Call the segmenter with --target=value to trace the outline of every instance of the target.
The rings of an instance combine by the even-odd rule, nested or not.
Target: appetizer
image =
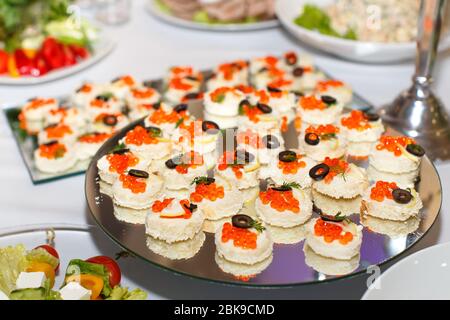
[[[156,159],[161,159],[170,154],[172,149],[172,144],[170,140],[162,137],[162,130],[157,127],[145,127],[138,125],[128,132],[121,141],[127,148],[138,156],[149,161]]]
[[[241,130],[238,128],[236,135],[236,148],[244,150],[256,156],[259,163],[266,165],[270,163],[272,159],[276,157],[284,148],[284,139],[279,130],[272,130],[268,132],[264,135],[261,135],[251,129]]]
[[[105,182],[109,184],[113,184],[120,175],[124,173],[128,170],[132,168],[139,168],[143,169],[148,166],[148,162],[141,159],[133,153],[123,145],[118,145],[115,149],[98,160],[97,165],[98,170],[100,179]]]
[[[89,127],[90,131],[112,134],[116,132],[124,127],[129,124],[129,119],[123,114],[119,112],[105,112],[97,115],[90,123]]]
[[[333,216],[327,216],[323,215],[319,218],[313,219],[309,225],[309,228],[305,244],[309,246],[314,252],[322,256],[339,260],[349,260],[359,254],[362,241],[362,226],[357,225],[349,219],[339,215]]]
[[[363,213],[375,217],[388,220],[399,221],[405,221],[418,215],[423,206],[421,199],[417,191],[412,188],[401,189],[395,182],[378,181],[364,194]]]
[[[330,197],[337,199],[343,198],[346,199],[351,199],[362,195],[368,187],[368,181],[365,170],[353,164],[337,158],[332,159],[327,157],[323,162],[311,168],[309,175],[313,181],[312,188],[318,192]]]
[[[183,154],[175,155],[164,162],[164,167],[160,169],[159,173],[163,177],[165,188],[172,190],[188,189],[190,187],[191,183],[195,177],[207,175],[207,167],[201,154],[193,151],[190,151]]]
[[[21,112],[19,116],[20,123],[20,127],[25,130],[29,134],[36,134],[42,129],[44,125],[44,121],[46,114],[52,110],[56,110],[59,108],[57,100],[52,98],[48,99],[44,98],[32,98],[23,106]]]
[[[328,80],[319,81],[316,86],[314,90],[315,94],[322,96],[331,96],[345,105],[347,105],[352,102],[353,97],[353,93],[351,87],[343,82],[339,80],[331,79],[326,79]]]
[[[204,176],[200,176],[193,180],[190,192],[190,199],[194,204],[198,205],[199,209],[204,213],[205,219],[212,220],[217,220],[237,214],[243,206],[244,200],[242,194],[235,186],[223,179],[217,178],[217,179]]]
[[[312,212],[312,202],[308,193],[301,189],[300,185],[296,183],[284,183],[281,185],[272,185],[268,187],[266,191],[261,191],[255,203],[255,209],[258,217],[266,223],[271,225],[285,228],[289,228],[301,225],[310,219]]]
[[[179,104],[174,107],[173,108],[165,104],[160,104],[157,109],[153,111],[145,118],[144,123],[145,127],[157,127],[161,129],[164,137],[170,138],[173,134],[176,128],[178,128],[181,124],[188,125],[192,120],[189,114],[188,107],[186,104]]]
[[[78,133],[76,129],[64,123],[59,123],[61,124],[56,124],[50,125],[44,128],[37,136],[38,144],[42,144],[47,143],[51,141],[57,141],[68,145],[73,144],[76,140]]]
[[[344,107],[344,104],[335,98],[331,96],[325,95],[310,95],[301,97],[298,102],[297,110],[299,118],[305,123],[312,125],[327,125],[335,123],[338,119],[342,112]]]
[[[240,91],[231,87],[219,87],[215,89],[206,93],[204,97],[204,107],[206,112],[212,115],[218,116],[229,117],[234,117],[238,116],[239,112],[239,106],[241,102],[244,98]]]
[[[38,170],[47,173],[56,173],[63,172],[75,166],[77,159],[75,152],[72,148],[66,145],[55,140],[42,144],[34,151],[34,158],[35,164]]]
[[[185,98],[189,98],[189,95],[198,94],[200,91],[203,80],[203,75],[199,72],[194,70],[190,67],[181,67],[177,66],[171,68],[167,77],[167,88],[164,94],[164,98],[169,102],[176,104],[183,102]]]
[[[251,188],[259,185],[258,172],[260,165],[255,156],[247,151],[237,149],[234,151],[226,151],[221,155],[215,168],[215,174],[236,186],[239,190]]]
[[[242,60],[238,60],[233,62],[221,64],[214,69],[212,76],[208,78],[206,85],[208,90],[213,90],[217,89],[221,87],[234,87],[243,85],[244,86],[248,85],[248,63]]]
[[[307,156],[316,161],[323,161],[326,157],[335,158],[339,158],[345,155],[347,144],[346,140],[338,127],[330,124],[326,125],[322,125],[314,126],[312,125],[306,128],[305,132],[299,135],[299,149]]]
[[[79,160],[87,160],[92,158],[97,152],[106,140],[108,140],[112,135],[108,133],[92,132],[93,133],[86,133],[78,137],[76,142],[74,146],[75,151]]]

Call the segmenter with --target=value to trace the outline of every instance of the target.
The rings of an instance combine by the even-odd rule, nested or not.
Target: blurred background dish
[[[401,300],[412,299],[427,300],[450,299],[450,292],[447,287],[441,284],[450,282],[450,243],[443,244],[434,246],[418,252],[400,261],[386,271],[371,285],[362,298],[364,300],[378,300],[401,299]]]
[[[418,15],[419,1],[376,1],[370,5],[361,0],[317,0],[313,1],[305,0],[278,0],[275,6],[276,14],[282,25],[299,40],[315,48],[349,60],[368,63],[389,63],[414,58],[416,53],[417,19]],[[439,49],[444,50],[450,47],[450,38],[445,31]],[[346,10],[350,5],[352,10]]]
[[[279,24],[276,19],[274,10],[275,0],[149,0],[147,4],[147,8],[149,12],[158,18],[166,22],[182,27],[202,30],[225,31],[243,31],[256,30],[277,27]]]

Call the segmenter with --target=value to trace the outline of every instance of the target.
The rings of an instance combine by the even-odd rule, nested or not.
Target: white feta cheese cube
[[[21,289],[38,288],[43,287],[46,279],[45,273],[43,272],[21,272],[18,277],[17,281],[16,282],[16,289]]]
[[[2,291],[0,289],[0,301],[9,300],[10,300],[8,296]]]
[[[92,293],[92,291],[87,289],[83,287],[77,282],[69,282],[61,289],[60,290],[61,298],[64,300],[90,300],[90,297]]]

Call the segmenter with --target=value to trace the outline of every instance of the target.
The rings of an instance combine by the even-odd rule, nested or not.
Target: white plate
[[[29,250],[39,245],[46,244],[47,236],[47,231],[52,230],[55,235],[54,245],[60,256],[60,270],[55,280],[55,289],[59,288],[63,282],[65,270],[70,260],[75,259],[86,259],[93,256],[104,255],[114,258],[117,253],[122,252],[122,250],[107,238],[101,230],[94,226],[84,225],[60,224],[44,224],[40,225],[34,225],[22,226],[15,228],[0,229],[0,246],[3,247],[10,245],[14,246],[22,243]],[[133,273],[142,274],[142,269],[134,258],[130,257],[124,257],[117,260],[122,272],[122,276],[121,285],[131,289],[140,288],[148,292],[148,289],[141,287],[133,277]]]
[[[95,64],[108,55],[112,51],[115,46],[115,42],[110,38],[104,34],[101,34],[98,41],[94,45],[93,51],[92,55],[88,58],[72,66],[64,68],[54,70],[43,76],[39,77],[21,77],[15,78],[7,76],[0,76],[0,85],[33,85],[40,84],[52,81],[66,77],[70,76],[83,70]]]
[[[334,0],[278,0],[276,3],[276,13],[282,25],[299,40],[313,47],[343,58],[356,61],[370,63],[378,63],[397,62],[415,57],[416,53],[416,42],[400,43],[390,43],[368,42],[356,41],[344,39],[323,35],[318,32],[309,30],[301,27],[294,23],[294,19],[300,14],[301,10],[305,4],[313,4],[323,8]],[[440,44],[440,50],[444,50],[450,47],[450,36],[443,38]]]
[[[425,300],[431,299],[436,300],[450,299],[450,292],[448,284],[450,283],[450,242],[445,244],[437,245],[418,252],[400,261],[386,271],[371,285],[362,298],[364,300],[384,300],[399,299],[404,300],[408,299]]]
[[[271,20],[252,23],[209,24],[196,22],[183,19],[177,17],[169,14],[161,10],[156,0],[148,0],[146,7],[148,12],[149,12],[157,18],[163,21],[180,27],[208,31],[234,31],[251,31],[272,28],[279,26],[279,22],[275,19]]]

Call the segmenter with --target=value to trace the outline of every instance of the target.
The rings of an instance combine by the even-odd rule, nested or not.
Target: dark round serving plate
[[[434,223],[439,213],[442,197],[440,179],[434,166],[427,156],[423,158],[420,175],[420,182],[416,187],[419,192],[424,205],[420,215],[420,222],[417,228],[409,234],[393,237],[376,232],[383,230],[392,235],[392,232],[407,229],[406,225],[384,221],[372,221],[371,229],[364,227],[362,244],[359,265],[354,271],[341,276],[330,276],[323,273],[332,268],[343,268],[335,260],[319,258],[312,260],[320,263],[319,268],[314,269],[305,263],[304,241],[294,244],[274,244],[273,262],[261,273],[244,281],[232,275],[222,272],[217,265],[214,258],[215,252],[214,235],[207,233],[205,243],[198,253],[193,258],[186,260],[171,260],[154,253],[147,248],[145,230],[144,225],[135,225],[119,221],[113,216],[113,204],[110,197],[100,192],[99,179],[96,164],[98,160],[115,146],[125,133],[136,125],[139,121],[125,128],[105,143],[95,156],[86,174],[85,192],[89,208],[95,220],[104,232],[123,248],[135,255],[155,265],[173,272],[205,280],[227,284],[261,287],[279,287],[318,283],[339,279],[344,279],[367,271],[368,266],[384,264],[405,252],[421,240]],[[292,124],[285,136],[286,148],[297,148],[297,141]],[[359,215],[354,215],[350,218],[355,222],[359,222]],[[367,166],[367,163],[357,162],[361,166]]]

